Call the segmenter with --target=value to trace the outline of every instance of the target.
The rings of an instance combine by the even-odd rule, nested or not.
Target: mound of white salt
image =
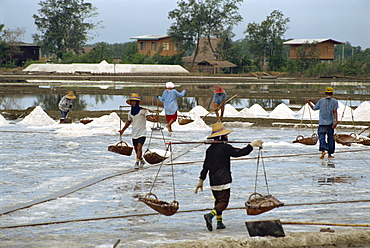
[[[189,112],[189,114],[194,114],[198,116],[203,116],[207,114],[208,114],[208,112],[203,106],[197,105],[196,107],[192,108]]]
[[[40,125],[49,125],[56,124],[56,121],[54,121],[40,106],[36,106],[34,110],[21,121],[18,124]]]
[[[259,104],[256,103],[249,108],[249,112],[250,112],[255,115],[259,117],[261,117],[268,116],[268,112],[259,105]]]
[[[294,111],[291,110],[286,104],[282,103],[281,103],[272,111],[268,117],[270,118],[283,119],[295,119],[293,115],[294,115]]]
[[[354,111],[354,120],[357,121],[370,121],[370,103],[366,101],[364,102],[362,102]]]
[[[10,125],[10,124],[0,113],[0,126],[3,126]]]
[[[227,104],[225,105],[224,116],[236,116],[240,113],[230,104]]]

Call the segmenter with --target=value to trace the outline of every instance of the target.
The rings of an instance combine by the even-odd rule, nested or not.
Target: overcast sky
[[[245,37],[243,33],[248,23],[254,22],[261,23],[274,9],[282,12],[284,17],[290,17],[289,29],[285,34],[285,38],[301,39],[306,38],[329,38],[343,42],[348,41],[354,46],[359,46],[363,49],[370,47],[370,0],[244,0],[239,11],[243,18],[243,22],[234,28],[235,40]],[[169,12],[177,7],[177,0],[84,0],[93,4],[99,14],[93,22],[101,21],[104,28],[97,30],[93,39],[88,42],[90,44],[103,41],[111,44],[129,42],[131,37],[150,34],[166,34],[167,30],[174,21],[167,18]],[[0,0],[0,23],[5,24],[5,29],[25,28],[26,32],[24,42],[32,43],[31,35],[37,32],[32,15],[38,13],[40,0]]]

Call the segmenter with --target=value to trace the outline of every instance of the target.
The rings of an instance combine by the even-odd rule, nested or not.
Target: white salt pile
[[[104,115],[98,118],[93,118],[93,121],[85,125],[87,125],[93,127],[109,126],[112,127],[119,128],[120,124],[120,120],[122,128],[125,122],[121,121],[120,118],[116,112],[112,112],[112,113],[108,115]],[[127,119],[127,115],[126,113],[123,117],[124,120]]]
[[[354,114],[352,108],[348,106],[345,106],[343,103],[339,102],[338,103],[339,107],[337,111],[338,115],[338,121],[352,121],[354,117]]]
[[[245,108],[241,110],[238,114],[238,116],[243,117],[257,117],[257,115],[255,114],[256,113],[247,108]]]
[[[34,110],[21,121],[20,120],[19,124],[40,125],[49,125],[56,124],[56,120],[55,122],[40,106],[36,106]]]
[[[178,119],[177,121],[173,123],[172,128],[175,131],[182,131],[201,130],[210,130],[211,128],[204,122],[202,118],[201,118],[195,114],[189,114],[189,115],[193,121],[193,122],[184,125],[180,125],[178,122]]]
[[[354,111],[354,120],[357,121],[370,121],[370,103],[368,102],[362,102]]]
[[[308,103],[306,103],[297,113],[297,115],[299,119],[314,120],[318,120],[319,116],[319,110],[314,110],[310,107]]]
[[[226,104],[225,106],[224,113],[224,117],[229,116],[238,116],[239,112],[230,104]]]
[[[3,126],[10,125],[8,121],[0,114],[0,126]]]
[[[249,108],[249,112],[254,113],[254,115],[258,116],[259,117],[266,117],[268,116],[268,112],[262,108],[259,104],[256,103]]]
[[[272,111],[268,117],[270,118],[283,119],[295,119],[294,115],[294,111],[291,110],[286,104],[282,103],[281,103]]]
[[[198,116],[203,116],[209,113],[208,112],[203,106],[198,105],[198,106],[195,107],[189,111],[189,114],[194,114]]]

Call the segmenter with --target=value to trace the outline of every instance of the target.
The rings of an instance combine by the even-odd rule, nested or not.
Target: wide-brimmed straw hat
[[[212,125],[212,131],[211,135],[206,138],[211,138],[220,136],[229,134],[230,133],[234,131],[232,130],[227,130],[221,122],[219,122]]]
[[[213,92],[216,93],[221,93],[226,92],[221,88],[223,87],[217,87],[215,91]]]
[[[174,86],[173,82],[167,82],[166,84],[166,88],[173,89],[171,88],[175,88],[175,84]]]
[[[131,102],[132,100],[139,101],[139,104],[141,104],[144,102],[138,97],[140,96],[136,93],[132,93],[131,96],[131,98],[127,100],[126,101],[127,104],[131,104]]]
[[[72,99],[70,100],[76,99],[76,97],[73,92],[74,91],[69,91],[67,95],[64,96],[68,99]]]
[[[328,93],[333,93],[334,91],[332,87],[327,87],[325,92]]]

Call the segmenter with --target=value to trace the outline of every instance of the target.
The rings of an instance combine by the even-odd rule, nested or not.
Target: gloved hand
[[[255,140],[253,141],[249,144],[253,147],[257,147],[262,148],[263,141],[261,140]]]
[[[199,189],[202,191],[203,191],[203,180],[201,179],[199,179],[198,184],[197,184],[194,192],[196,195]]]
[[[158,98],[161,96],[159,95],[155,96]]]

